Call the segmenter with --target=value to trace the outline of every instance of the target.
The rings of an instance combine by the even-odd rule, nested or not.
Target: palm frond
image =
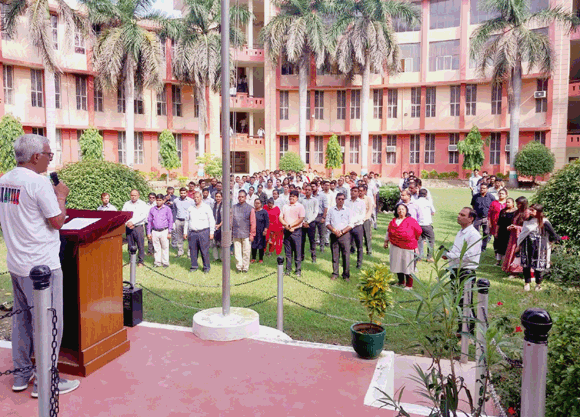
[[[14,0],[4,3],[8,5],[3,24],[6,31],[11,37],[15,34],[16,28],[18,22],[18,18],[24,14],[27,7],[27,3],[26,0]]]
[[[59,72],[57,67],[51,33],[48,32],[50,27],[47,23],[48,9],[48,0],[36,0],[35,2],[30,4],[26,11],[30,36],[32,40],[32,44],[37,48],[39,53],[46,68],[53,72]]]
[[[538,12],[531,14],[528,19],[528,23],[535,24],[542,26],[548,26],[554,22],[564,27],[568,34],[580,26],[580,20],[576,14],[570,12],[560,5],[554,7],[542,10]]]

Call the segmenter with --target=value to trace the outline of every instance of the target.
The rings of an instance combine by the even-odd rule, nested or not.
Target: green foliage
[[[433,170],[429,172],[429,178],[433,178],[434,179],[439,178],[439,173],[435,170]]]
[[[548,370],[546,412],[546,417],[580,416],[580,397],[578,393],[578,381],[580,381],[580,329],[580,308],[574,307],[564,312],[556,319],[548,341]]]
[[[79,143],[81,151],[81,156],[82,160],[103,160],[103,138],[97,129],[92,126],[84,131],[79,139]]]
[[[428,179],[429,177],[429,172],[427,170],[423,169],[420,173],[420,177],[423,179]]]
[[[169,171],[169,170],[181,167],[181,163],[178,156],[176,144],[175,139],[173,135],[170,131],[166,129],[160,134],[159,139],[159,154],[161,166]]]
[[[485,142],[482,138],[478,128],[474,125],[465,139],[459,141],[457,145],[459,153],[464,156],[463,169],[470,169],[468,170],[480,169],[484,162],[485,158],[484,148]]]
[[[385,185],[379,188],[379,201],[382,205],[382,210],[390,211],[394,211],[396,203],[400,200],[400,191],[398,186],[390,185]]]
[[[429,172],[425,170],[421,170],[421,178],[426,179],[454,179],[458,178],[459,174],[459,173],[455,171],[451,172],[443,172],[439,173],[435,170],[433,170]]]
[[[548,182],[539,189],[533,199],[533,202],[544,205],[544,213],[561,236],[569,236],[570,242],[577,246],[580,246],[580,210],[580,174],[580,160],[569,163],[552,176]]]
[[[526,145],[516,154],[515,161],[515,167],[519,175],[535,177],[550,173],[553,171],[555,164],[555,156],[546,146],[536,141],[532,141]]]
[[[555,247],[551,255],[551,264],[547,278],[551,279],[557,283],[567,286],[571,286],[580,287],[580,276],[577,271],[580,271],[580,251],[570,243],[567,242],[563,244]]]
[[[120,210],[124,203],[129,200],[130,190],[137,189],[141,193],[141,199],[145,200],[150,190],[149,184],[142,174],[122,164],[104,161],[90,160],[68,164],[58,172],[60,179],[70,188],[70,193],[67,199],[67,207],[75,209],[88,209],[95,210],[101,203],[100,197],[101,193],[106,192],[110,194],[110,202]]]
[[[343,165],[342,152],[337,136],[334,133],[330,138],[326,150],[326,161],[325,168],[335,169],[339,168]]]
[[[387,308],[393,304],[393,300],[389,282],[394,277],[390,270],[386,264],[376,264],[373,266],[365,269],[361,271],[359,281],[357,288],[359,291],[359,299],[361,303],[366,309],[371,323],[381,324],[379,319],[384,318]]]
[[[280,160],[279,165],[279,169],[285,171],[302,171],[304,168],[304,162],[300,159],[299,155],[294,152],[286,152],[284,156]]]
[[[0,121],[0,172],[6,172],[12,169],[16,166],[16,162],[14,154],[14,149],[13,145],[16,139],[25,133],[19,119],[10,114],[5,114]]]
[[[223,167],[221,159],[211,154],[207,153],[202,157],[198,157],[195,164],[204,164],[204,172],[211,177],[217,178],[221,178],[223,174]]]

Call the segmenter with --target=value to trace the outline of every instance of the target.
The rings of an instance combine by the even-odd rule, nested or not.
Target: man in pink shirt
[[[280,216],[280,220],[284,228],[284,245],[286,257],[286,274],[289,275],[292,270],[292,257],[294,257],[296,271],[296,276],[301,277],[301,254],[302,232],[302,224],[305,217],[305,209],[303,205],[298,203],[299,193],[296,189],[289,193],[289,204],[283,206]]]

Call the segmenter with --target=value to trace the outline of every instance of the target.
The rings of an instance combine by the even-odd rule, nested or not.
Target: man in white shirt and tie
[[[357,261],[356,268],[360,269],[362,265],[363,255],[363,240],[364,236],[363,225],[366,212],[366,206],[365,201],[359,199],[359,189],[355,187],[351,189],[351,198],[345,202],[345,207],[352,212],[352,221],[353,227],[350,232],[351,238],[350,252],[354,253],[356,247],[357,255]]]
[[[144,237],[145,235],[144,226],[150,209],[145,202],[139,199],[140,195],[139,190],[133,189],[130,194],[130,200],[123,205],[122,211],[128,211],[133,213],[132,217],[126,224],[126,230],[127,242],[129,247],[137,245],[138,250],[138,266],[141,267],[144,265]]]

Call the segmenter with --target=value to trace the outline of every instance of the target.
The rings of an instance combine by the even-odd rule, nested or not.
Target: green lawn
[[[515,320],[527,307],[543,307],[551,313],[556,313],[572,301],[574,296],[547,281],[544,291],[524,293],[522,279],[508,279],[495,264],[491,243],[482,258],[477,277],[491,280],[490,301],[490,317],[513,316]],[[295,339],[346,345],[350,344],[350,323],[313,312],[285,300],[284,307],[284,331]],[[137,281],[164,297],[182,304],[199,308],[221,306],[221,288],[195,287],[167,279],[146,268],[138,268]],[[365,320],[365,314],[359,302],[335,297],[310,288],[290,278],[285,278],[283,295],[301,304],[334,316],[350,319],[354,321]],[[456,222],[457,212],[470,202],[469,190],[464,189],[431,189],[438,214],[434,215],[437,246],[452,242],[458,229]],[[333,281],[329,279],[331,270],[330,251],[326,250],[324,254],[318,256],[318,264],[313,264],[307,259],[303,264],[302,280],[326,291],[349,297],[355,297],[358,272],[353,267],[350,284],[341,280]],[[191,326],[194,310],[164,301],[144,290],[144,319],[149,321],[187,326]],[[211,274],[189,273],[189,260],[185,258],[177,259],[172,248],[169,268],[159,270],[174,278],[198,285],[217,285],[221,283],[221,263],[212,263]],[[231,288],[231,306],[246,306],[276,295],[276,274],[267,278],[250,284]],[[380,214],[379,227],[373,236],[373,256],[365,256],[363,267],[376,262],[388,262],[388,253],[382,246],[387,224],[392,215]],[[399,353],[411,353],[409,328],[389,326],[387,334],[386,348]],[[231,283],[235,284],[257,278],[275,271],[276,257],[267,257],[263,265],[251,265],[249,274],[237,274],[232,270]],[[276,299],[252,307],[259,313],[261,325],[276,327]],[[8,276],[0,276],[0,302],[10,299],[11,286]],[[418,279],[430,279],[432,264],[420,263],[418,269]],[[410,299],[410,294],[396,288],[393,295],[399,300]],[[5,270],[5,247],[2,243],[0,247],[0,272]],[[512,197],[524,196],[531,197],[532,192],[511,192]],[[129,280],[129,267],[124,268],[124,280]],[[153,257],[146,257],[146,264],[152,267]],[[129,262],[126,249],[123,254],[124,262]],[[394,323],[393,319],[387,317],[384,323]],[[501,301],[503,306],[496,305]]]

